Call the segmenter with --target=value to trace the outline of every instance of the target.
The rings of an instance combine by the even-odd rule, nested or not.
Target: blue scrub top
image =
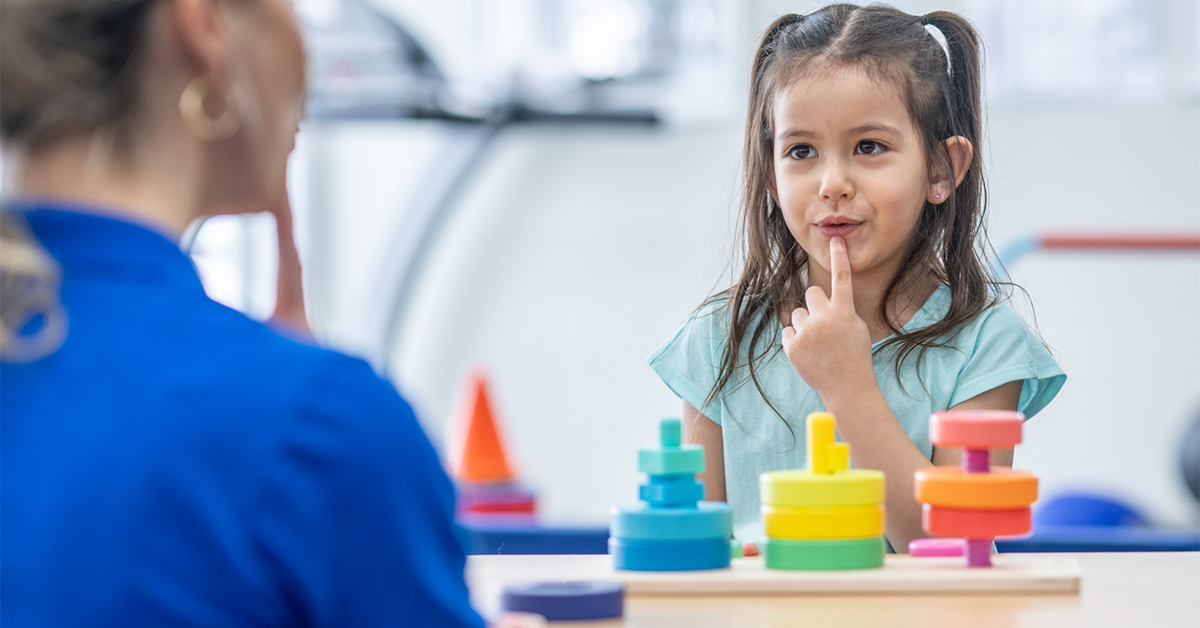
[[[67,338],[60,350],[34,363],[0,365],[0,469],[3,495],[0,504],[0,622],[7,628],[26,626],[483,626],[469,602],[464,577],[465,556],[452,531],[453,488],[408,404],[362,361],[287,339],[207,297],[189,258],[161,234],[126,222],[45,205],[16,209],[63,270],[62,299],[70,320]]]

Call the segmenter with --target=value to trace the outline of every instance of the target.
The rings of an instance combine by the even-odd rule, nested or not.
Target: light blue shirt
[[[873,359],[877,382],[902,428],[926,457],[933,458],[927,423],[931,413],[944,410],[1011,381],[1024,381],[1017,409],[1030,418],[1052,401],[1067,377],[1039,339],[1029,331],[1020,317],[1007,305],[997,303],[945,339],[945,346],[928,349],[918,364],[916,351],[896,370],[894,348],[876,352]],[[735,537],[747,543],[763,539],[758,486],[759,475],[770,470],[806,468],[805,417],[812,412],[826,410],[817,393],[803,381],[778,346],[782,326],[774,320],[760,342],[774,345],[755,370],[760,385],[782,417],[773,411],[742,365],[727,385],[724,396],[701,411],[722,427],[727,501],[732,508]],[[716,380],[730,320],[724,302],[703,306],[646,360],[676,394],[699,409]],[[906,332],[926,326],[944,317],[951,299],[948,287],[940,286],[903,328]]]

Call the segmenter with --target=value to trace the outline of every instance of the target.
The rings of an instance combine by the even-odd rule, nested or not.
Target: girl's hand
[[[830,239],[831,298],[827,298],[820,286],[811,286],[806,293],[807,308],[797,308],[791,314],[792,325],[782,331],[782,345],[789,360],[801,377],[827,402],[828,396],[840,390],[861,390],[860,386],[865,382],[874,382],[869,328],[856,313],[853,298],[850,265],[845,241],[839,236]]]

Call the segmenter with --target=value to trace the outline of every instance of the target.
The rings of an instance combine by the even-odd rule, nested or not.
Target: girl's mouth
[[[861,225],[862,221],[857,221],[841,216],[830,216],[823,219],[816,224],[818,232],[827,237],[841,236],[846,237]]]

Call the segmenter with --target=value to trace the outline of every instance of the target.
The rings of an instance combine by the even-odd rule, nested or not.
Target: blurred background
[[[470,370],[486,370],[505,440],[521,475],[538,493],[542,517],[553,524],[604,524],[609,506],[637,500],[636,448],[654,445],[658,418],[680,413],[680,403],[643,361],[707,295],[730,282],[748,63],[762,30],[781,13],[811,11],[824,3],[745,0],[295,0],[307,30],[311,87],[307,116],[289,174],[309,310],[319,341],[367,359],[411,400],[432,439],[442,447]],[[1186,487],[1179,460],[1189,426],[1200,413],[1200,256],[1194,251],[1062,251],[1035,246],[1043,234],[1197,234],[1200,222],[1200,3],[1194,0],[947,0],[892,3],[913,14],[943,9],[961,12],[979,27],[986,47],[986,144],[992,241],[1031,299],[1019,303],[1070,375],[1059,398],[1028,424],[1015,464],[1041,474],[1043,497],[1071,491],[1099,492],[1133,505],[1158,527],[1200,527],[1200,508]],[[211,296],[261,318],[273,308],[275,263],[271,217],[210,219],[190,246]]]

